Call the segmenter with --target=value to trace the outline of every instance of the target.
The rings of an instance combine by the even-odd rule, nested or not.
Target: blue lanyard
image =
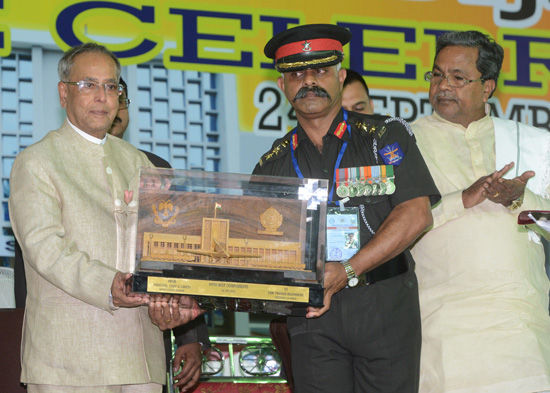
[[[329,196],[328,202],[332,203],[333,199],[334,191],[336,180],[337,171],[339,167],[344,153],[349,142],[344,141],[339,153],[337,159],[334,170],[333,178],[333,182]],[[291,153],[293,166],[298,177],[303,179],[304,177],[298,165],[297,160],[294,153],[295,147],[294,141],[297,137],[297,128],[294,128],[292,132],[291,141]],[[347,123],[347,119],[348,115],[346,110],[343,108],[343,120],[346,124],[346,129],[348,132],[351,140],[351,129]]]

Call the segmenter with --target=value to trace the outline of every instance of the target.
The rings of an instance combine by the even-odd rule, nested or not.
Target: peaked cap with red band
[[[264,52],[267,57],[275,60],[275,68],[280,72],[287,72],[326,67],[337,64],[343,60],[343,46],[349,42],[351,38],[351,33],[346,29],[337,25],[325,24],[310,24],[291,28],[276,35],[265,45]]]

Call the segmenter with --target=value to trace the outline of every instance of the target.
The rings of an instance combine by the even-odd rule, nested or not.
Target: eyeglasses
[[[447,80],[449,86],[458,88],[462,88],[467,84],[478,81],[485,82],[485,79],[482,78],[469,80],[457,75],[450,75],[444,76],[442,73],[429,71],[424,74],[424,79],[432,84],[439,84],[443,79]]]
[[[103,86],[107,95],[116,96],[121,94],[123,90],[123,85],[112,82],[104,83],[100,83],[93,81],[86,80],[82,80],[77,82],[61,81],[69,85],[74,85],[78,86],[79,92],[85,94],[90,94],[94,93],[98,90],[100,86]]]
[[[125,109],[129,109],[128,108],[131,102],[131,100],[127,98],[119,98],[119,110]]]

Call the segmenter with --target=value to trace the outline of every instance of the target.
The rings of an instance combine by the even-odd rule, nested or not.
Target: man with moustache
[[[343,57],[343,47],[351,38],[350,31],[337,26],[320,24],[299,26],[279,33],[268,42],[264,50],[267,57],[275,59],[275,68],[283,75],[276,81],[294,108],[298,119],[298,126],[282,138],[274,142],[273,149],[263,156],[254,170],[254,174],[328,179],[330,192],[329,201],[331,207],[344,206],[355,213],[360,226],[360,250],[348,260],[336,260],[325,264],[324,279],[325,295],[323,308],[308,308],[306,317],[290,317],[288,323],[291,340],[292,366],[296,392],[355,392],[404,393],[417,391],[420,348],[420,326],[414,263],[407,248],[431,223],[430,204],[438,201],[439,195],[416,146],[408,125],[400,119],[358,114],[342,110],[342,87],[347,72],[339,67]],[[344,198],[345,187],[337,173],[355,173],[360,168],[364,171],[395,171],[395,184],[385,178],[367,196],[354,194]],[[365,179],[358,179],[354,187],[363,185]]]
[[[61,128],[47,134],[45,138],[22,151],[15,159],[11,172],[9,207],[12,226],[23,252],[28,288],[22,344],[22,382],[27,384],[29,393],[104,393],[157,393],[161,391],[165,375],[162,333],[151,321],[150,317],[164,328],[170,323],[184,324],[200,311],[186,308],[191,306],[190,298],[182,296],[178,302],[149,300],[149,296],[138,296],[127,293],[128,261],[122,259],[117,251],[121,245],[117,235],[115,215],[136,205],[130,196],[137,187],[139,166],[152,166],[145,156],[128,143],[107,134],[118,110],[121,88],[119,84],[120,64],[115,56],[103,46],[87,42],[65,52],[58,65],[59,78],[58,89],[61,106],[66,109],[67,118]],[[151,307],[137,307],[149,303]]]
[[[517,224],[518,213],[522,210],[540,209],[550,210],[549,190],[550,170],[549,160],[550,134],[546,131],[512,121],[501,120],[490,116],[487,101],[495,91],[505,51],[493,39],[477,31],[448,32],[438,38],[432,71],[425,74],[430,84],[429,98],[435,113],[414,122],[413,128],[421,152],[442,195],[441,203],[433,209],[434,225],[411,250],[417,263],[423,336],[420,391],[424,393],[509,392],[520,393],[550,391],[550,318],[548,314],[548,294],[550,286],[544,268],[544,252],[538,235]]]
[[[372,99],[370,98],[369,89],[363,77],[357,72],[350,69],[346,69],[346,77],[344,84],[342,95],[342,107],[347,110],[371,115],[374,114],[374,108]]]

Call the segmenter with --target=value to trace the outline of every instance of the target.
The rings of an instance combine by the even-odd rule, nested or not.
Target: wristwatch
[[[356,274],[354,270],[348,260],[343,260],[345,261],[341,261],[341,263],[344,267],[347,275],[348,281],[348,286],[351,287],[355,287],[359,283],[359,279]]]

